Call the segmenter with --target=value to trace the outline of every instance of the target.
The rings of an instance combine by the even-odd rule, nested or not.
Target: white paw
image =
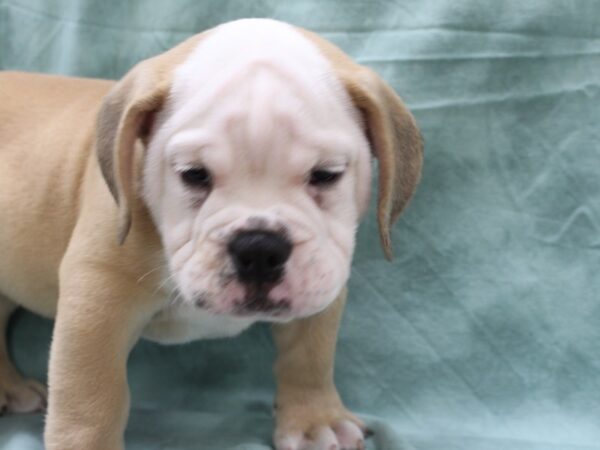
[[[22,378],[19,376],[12,375],[5,378],[0,378],[0,415],[7,413],[14,413],[19,414],[41,412],[45,410],[47,402],[47,390],[45,386],[36,380]]]
[[[352,421],[344,419],[333,423],[331,426],[327,425],[316,426],[304,432],[276,433],[275,438],[275,445],[277,450],[364,450],[365,446],[364,442],[365,434],[361,428]]]

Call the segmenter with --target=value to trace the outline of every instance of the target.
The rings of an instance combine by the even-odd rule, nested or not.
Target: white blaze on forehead
[[[242,139],[246,151],[251,153],[255,150],[261,153],[261,160],[265,158],[264,152],[280,146],[293,138],[297,141],[310,138],[310,144],[333,151],[332,142],[338,147],[344,136],[319,135],[319,128],[334,130],[355,128],[359,118],[345,90],[337,79],[329,62],[311,42],[290,25],[267,19],[245,19],[223,25],[213,30],[175,71],[167,108],[169,112],[168,127],[171,133],[192,127],[213,128],[213,132],[225,133],[236,145]]]
[[[257,65],[266,66],[286,77],[305,95],[317,98],[321,95],[331,95],[330,90],[338,84],[334,77],[317,79],[333,73],[330,64],[314,45],[290,25],[268,19],[244,19],[225,24],[216,28],[208,35],[176,70],[171,93],[175,100],[192,98],[199,92],[207,93],[207,100],[212,95],[217,97],[227,93],[228,88],[242,81],[247,73],[247,69]]]

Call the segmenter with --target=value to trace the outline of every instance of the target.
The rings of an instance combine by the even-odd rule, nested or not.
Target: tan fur
[[[274,368],[277,381],[276,412],[277,426],[275,441],[282,435],[297,433],[313,434],[323,425],[333,426],[341,420],[350,420],[364,429],[364,424],[344,407],[335,387],[333,379],[333,363],[338,329],[346,298],[346,288],[334,303],[319,315],[282,325],[275,325],[273,330],[278,352],[278,358]]]
[[[153,269],[164,262],[160,240],[147,211],[136,193],[135,143],[143,140],[145,123],[160,106],[169,90],[173,68],[186,57],[202,35],[197,35],[162,55],[140,63],[117,84],[113,82],[7,72],[0,73],[0,212],[0,250],[0,324],[5,323],[16,303],[56,321],[51,352],[49,379],[50,394],[45,439],[48,450],[122,450],[129,398],[126,377],[126,356],[166,293],[157,288],[162,281]],[[338,326],[345,299],[345,290],[336,302],[317,316],[274,327],[279,354],[275,372],[278,380],[276,440],[288,431],[311,435],[320,426],[333,426],[343,418],[364,426],[344,408],[333,383],[333,360]],[[418,181],[422,157],[422,148],[416,124],[397,96],[373,73],[351,62],[336,48],[305,31],[329,59],[358,108],[362,110],[380,166],[378,217],[384,250],[390,257],[389,227],[404,208]],[[0,391],[12,368],[4,347],[0,344]],[[31,390],[23,398],[34,396],[37,389],[17,375],[8,388],[28,386]]]
[[[78,216],[81,183],[94,140],[94,119],[103,97],[114,83],[107,81],[73,79],[62,77],[6,72],[0,72],[0,208],[1,212],[0,245],[3,256],[0,260],[0,291],[10,299],[46,317],[54,317],[58,293],[58,267],[69,241]]]

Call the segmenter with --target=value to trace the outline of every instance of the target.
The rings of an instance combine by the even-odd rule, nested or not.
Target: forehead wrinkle
[[[270,163],[281,163],[285,147],[291,146],[294,135],[292,115],[298,116],[301,102],[289,89],[289,84],[283,83],[278,72],[269,64],[259,64],[254,66],[252,76],[247,78],[246,95],[248,105],[244,119],[240,122],[245,126],[240,131],[243,136],[243,142],[238,142],[238,148],[245,145],[247,154],[256,169],[260,170],[272,165]]]
[[[278,128],[274,126],[274,118],[273,101],[276,81],[266,71],[264,67],[259,66],[254,69],[252,80],[248,82],[247,93],[248,91],[248,110],[244,122],[245,128],[245,138],[247,147],[246,151],[252,152],[249,159],[257,161],[260,160],[260,153],[273,148],[273,142],[279,132]]]
[[[232,138],[237,136],[237,146],[252,150],[254,156],[272,147],[275,140],[284,146],[286,139],[281,135],[290,135],[295,122],[307,122],[311,115],[307,111],[307,91],[297,76],[292,76],[269,61],[257,60],[247,65],[243,70],[220,79],[220,88],[213,90],[208,87],[200,89],[178,108],[169,105],[169,110],[174,111],[166,123],[168,131],[166,139],[180,141],[179,134],[188,134],[186,128],[202,124],[206,135],[210,136],[209,129],[213,134],[224,125],[226,136]],[[189,143],[183,141],[182,146],[202,145],[202,142],[194,143],[192,138]],[[302,115],[303,121],[293,120],[292,115],[297,119]],[[170,96],[173,104],[177,96]],[[246,132],[242,134],[242,124]],[[186,135],[181,141],[188,140]],[[184,97],[180,91],[179,97]]]
[[[222,73],[215,74],[204,84],[201,76],[191,84],[189,79],[181,86],[174,85],[167,101],[166,110],[169,116],[168,120],[171,124],[170,130],[172,135],[186,128],[202,122],[206,119],[219,119],[219,113],[229,114],[230,110],[222,108],[225,98],[229,97],[236,86],[243,84],[244,72],[237,71],[232,73]]]
[[[176,68],[170,97],[181,111],[181,105],[193,103],[197,106],[212,104],[220,99],[222,94],[228,92],[230,87],[243,82],[242,78],[246,75],[248,69],[257,64],[275,66],[286,70],[286,78],[290,80],[301,77],[309,71],[330,72],[330,64],[313,44],[292,27],[285,24],[265,20],[259,21],[247,20],[239,22],[234,26],[217,27],[207,38],[202,40],[185,61]],[[303,92],[303,96],[310,97],[310,92]],[[178,116],[190,116],[182,111]],[[179,123],[183,122],[180,117]]]
[[[207,130],[197,129],[193,129],[189,130],[186,130],[170,135],[166,143],[165,149],[167,156],[173,156],[180,153],[184,153],[200,149],[209,146],[213,143],[210,134],[205,131]]]
[[[217,29],[194,50],[188,59],[177,68],[168,101],[172,114],[170,122],[173,134],[185,128],[202,126],[221,140],[230,141],[228,156],[234,160],[242,159],[249,168],[266,163],[279,172],[287,162],[281,159],[289,156],[291,147],[297,149],[313,147],[318,155],[335,152],[346,153],[353,147],[350,136],[346,139],[333,135],[348,131],[348,125],[354,122],[356,112],[328,61],[312,43],[290,26],[270,21],[241,21],[234,27]],[[224,124],[237,115],[244,117],[238,128],[229,121],[228,130],[224,130]],[[244,39],[238,38],[244,29]]]

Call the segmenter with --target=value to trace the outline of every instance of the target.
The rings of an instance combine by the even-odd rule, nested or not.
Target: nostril
[[[276,256],[269,256],[267,259],[267,264],[269,267],[273,267],[273,268],[278,266],[281,265],[281,258],[280,258]]]
[[[240,266],[246,269],[250,269],[252,267],[253,261],[248,257],[240,256],[239,258],[239,262]]]

